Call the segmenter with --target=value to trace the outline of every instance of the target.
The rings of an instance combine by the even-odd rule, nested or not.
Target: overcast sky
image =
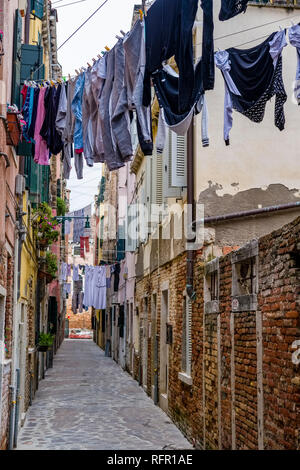
[[[121,28],[125,33],[130,29],[134,5],[141,3],[137,0],[109,0],[58,52],[58,60],[63,68],[63,75],[75,75],[75,69],[82,67],[86,67],[88,62],[92,65],[92,57],[97,59],[97,55],[103,51],[105,46],[112,47],[117,40],[115,36],[120,33]],[[58,42],[58,47],[89,17],[104,0],[86,0],[64,7],[63,6],[80,0],[53,0],[52,4],[54,8],[57,8],[58,18],[57,28]],[[101,177],[101,164],[97,163],[93,168],[84,167],[84,180],[77,180],[74,167],[72,168],[71,177],[68,183],[68,188],[71,189],[71,211],[76,210],[81,208],[94,201],[94,196],[97,192],[97,187]]]

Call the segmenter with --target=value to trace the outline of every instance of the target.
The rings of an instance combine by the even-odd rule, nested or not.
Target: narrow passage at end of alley
[[[47,371],[45,380],[41,382],[35,399],[27,415],[25,424],[19,435],[18,450],[155,450],[192,449],[191,445],[163,411],[154,405],[152,401],[126,372],[121,371],[119,366],[90,340],[65,340],[54,360],[54,367]]]

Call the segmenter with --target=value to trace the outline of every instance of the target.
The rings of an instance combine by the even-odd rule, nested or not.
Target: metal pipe
[[[187,193],[188,215],[192,210],[192,220],[194,220],[195,214],[194,186],[194,118],[193,118],[187,134]],[[196,299],[196,294],[194,290],[194,250],[187,250],[187,255],[186,263],[187,261],[186,280],[186,291],[188,296],[192,301]],[[191,243],[195,238],[193,235],[193,239],[186,241]]]
[[[14,386],[10,386],[11,406],[9,424],[9,450],[12,450],[13,448],[14,436],[14,431],[15,413],[15,407],[16,403],[15,394],[15,388]]]
[[[31,1],[29,0],[27,2],[27,6],[25,18],[25,44],[29,44],[30,25],[30,19]]]
[[[0,152],[0,156],[3,156],[6,162],[6,168],[10,167],[10,164],[9,159],[7,154],[3,152]]]
[[[216,216],[206,217],[202,219],[193,221],[191,226],[195,229],[197,225],[203,224],[211,224],[231,220],[242,218],[251,217],[258,215],[267,214],[269,213],[300,208],[300,201],[296,201],[296,202],[264,207],[265,208],[260,208],[251,210],[243,211]]]
[[[18,433],[19,423],[19,419],[20,399],[20,370],[18,367],[16,370],[16,390],[15,409],[15,414],[14,433],[13,446],[17,448]]]

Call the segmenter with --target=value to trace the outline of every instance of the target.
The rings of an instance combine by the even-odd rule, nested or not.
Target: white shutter
[[[163,200],[163,154],[157,153],[155,148],[153,152],[152,163],[152,204],[162,204]]]
[[[152,195],[152,163],[153,157],[151,156],[147,156],[146,159],[145,181],[145,203],[147,207],[148,215],[148,220],[150,220],[151,211]]]
[[[148,217],[146,213],[145,215],[146,201],[146,183],[144,179],[141,189],[140,187],[140,205],[143,207],[138,210],[142,209],[139,213],[139,229],[140,241],[143,243],[147,240],[148,230],[147,231],[148,221]]]
[[[163,196],[166,198],[180,198],[182,195],[182,188],[187,186],[186,169],[186,154],[187,156],[186,136],[178,136],[172,131],[168,130],[168,133],[165,147],[163,155],[163,172],[164,176],[163,187]]]
[[[133,204],[130,204],[127,211],[126,224],[126,241],[125,245],[126,247],[126,251],[131,251],[129,252],[135,251],[136,247],[136,240],[130,236],[130,232],[132,231],[134,235],[136,232],[136,215]]]
[[[171,170],[172,174],[171,185],[175,187],[187,187],[187,139],[186,135],[184,136],[180,136],[176,134],[172,133],[173,146],[175,150],[173,158],[171,165]]]

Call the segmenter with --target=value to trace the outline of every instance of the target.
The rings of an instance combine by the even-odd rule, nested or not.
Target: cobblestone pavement
[[[18,449],[33,450],[130,450],[191,449],[192,447],[165,413],[155,405],[138,384],[111,359],[105,357],[103,351],[90,340],[65,340],[55,357],[53,368],[46,371],[46,378],[41,381],[33,403],[27,413],[25,424],[19,434]]]

